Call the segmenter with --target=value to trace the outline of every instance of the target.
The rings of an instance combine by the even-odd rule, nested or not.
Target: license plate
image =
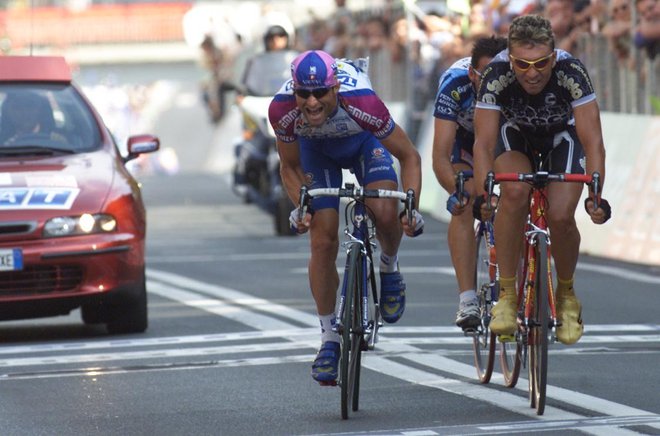
[[[23,257],[21,249],[0,249],[0,271],[23,270]]]

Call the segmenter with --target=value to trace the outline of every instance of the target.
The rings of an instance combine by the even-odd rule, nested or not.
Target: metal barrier
[[[653,114],[654,109],[652,103],[653,98],[659,99],[660,75],[660,56],[652,60],[645,53],[633,47],[630,54],[634,68],[617,59],[614,53],[609,49],[607,39],[601,35],[586,35],[579,42],[579,48],[575,55],[583,61],[589,72],[598,97],[600,107],[602,111],[637,114]]]

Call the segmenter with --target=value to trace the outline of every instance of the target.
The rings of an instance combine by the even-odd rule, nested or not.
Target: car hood
[[[113,157],[105,152],[88,153],[44,158],[0,159],[0,216],[4,220],[10,215],[12,219],[20,219],[21,215],[32,216],[39,211],[63,211],[67,214],[92,213],[101,211],[113,183],[114,171]]]

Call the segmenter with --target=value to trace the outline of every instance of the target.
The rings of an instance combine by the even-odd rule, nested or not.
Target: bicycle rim
[[[530,340],[530,398],[530,406],[536,408],[537,415],[542,415],[544,411],[546,398],[548,355],[549,306],[548,301],[548,272],[549,264],[547,240],[544,235],[539,235],[536,248],[537,261],[535,303],[535,324],[532,328],[532,334]]]
[[[504,380],[504,386],[511,388],[515,387],[519,378],[522,358],[522,345],[516,341],[510,342],[500,342],[500,365]]]
[[[490,316],[493,296],[496,277],[491,276],[490,259],[490,251],[487,242],[482,233],[477,233],[477,245],[475,277],[475,282],[477,289],[477,295],[481,320],[481,324],[476,330],[473,337],[473,341],[474,363],[479,381],[484,384],[489,382],[493,372],[495,352],[496,336],[489,330]]]
[[[361,301],[361,292],[353,297],[354,304],[353,319],[353,325],[351,335],[351,345],[349,366],[349,386],[351,390],[352,399],[351,404],[353,411],[357,411],[359,406],[359,393],[361,366],[361,357],[363,346],[363,337]],[[355,288],[359,291],[361,290],[361,285]]]
[[[359,245],[354,244],[348,254],[347,265],[344,281],[345,289],[344,310],[342,316],[341,349],[340,368],[341,411],[342,419],[348,419],[348,413],[352,406],[354,382],[354,371],[351,371],[351,357],[353,354],[352,339],[353,321],[355,317],[356,296],[359,290],[358,286],[359,276],[360,249]]]

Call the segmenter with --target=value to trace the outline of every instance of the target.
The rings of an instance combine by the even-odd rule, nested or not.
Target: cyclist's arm
[[[597,102],[595,100],[573,108],[577,134],[579,139],[583,146],[586,159],[586,173],[591,174],[596,171],[600,173],[601,177],[601,187],[605,178],[605,151],[600,120],[600,114]]]
[[[500,110],[481,108],[477,107],[475,110],[474,120],[475,142],[473,147],[474,163],[474,178],[476,185],[476,191],[477,195],[485,194],[484,182],[489,171],[493,170],[495,150],[499,134]]]
[[[401,166],[401,175],[403,192],[409,189],[413,189],[415,193],[415,209],[417,209],[419,200],[421,193],[421,157],[413,144],[407,135],[400,126],[395,125],[392,133],[385,138],[379,140],[399,161]]]
[[[457,122],[438,118],[434,118],[434,132],[432,158],[433,168],[436,178],[443,188],[450,194],[455,191],[454,171],[451,162],[451,157],[456,136]]]
[[[299,146],[298,141],[287,143],[278,139],[276,140],[280,163],[280,173],[283,185],[289,197],[292,201],[297,207],[300,195],[300,189],[304,182],[304,173],[300,161]]]

